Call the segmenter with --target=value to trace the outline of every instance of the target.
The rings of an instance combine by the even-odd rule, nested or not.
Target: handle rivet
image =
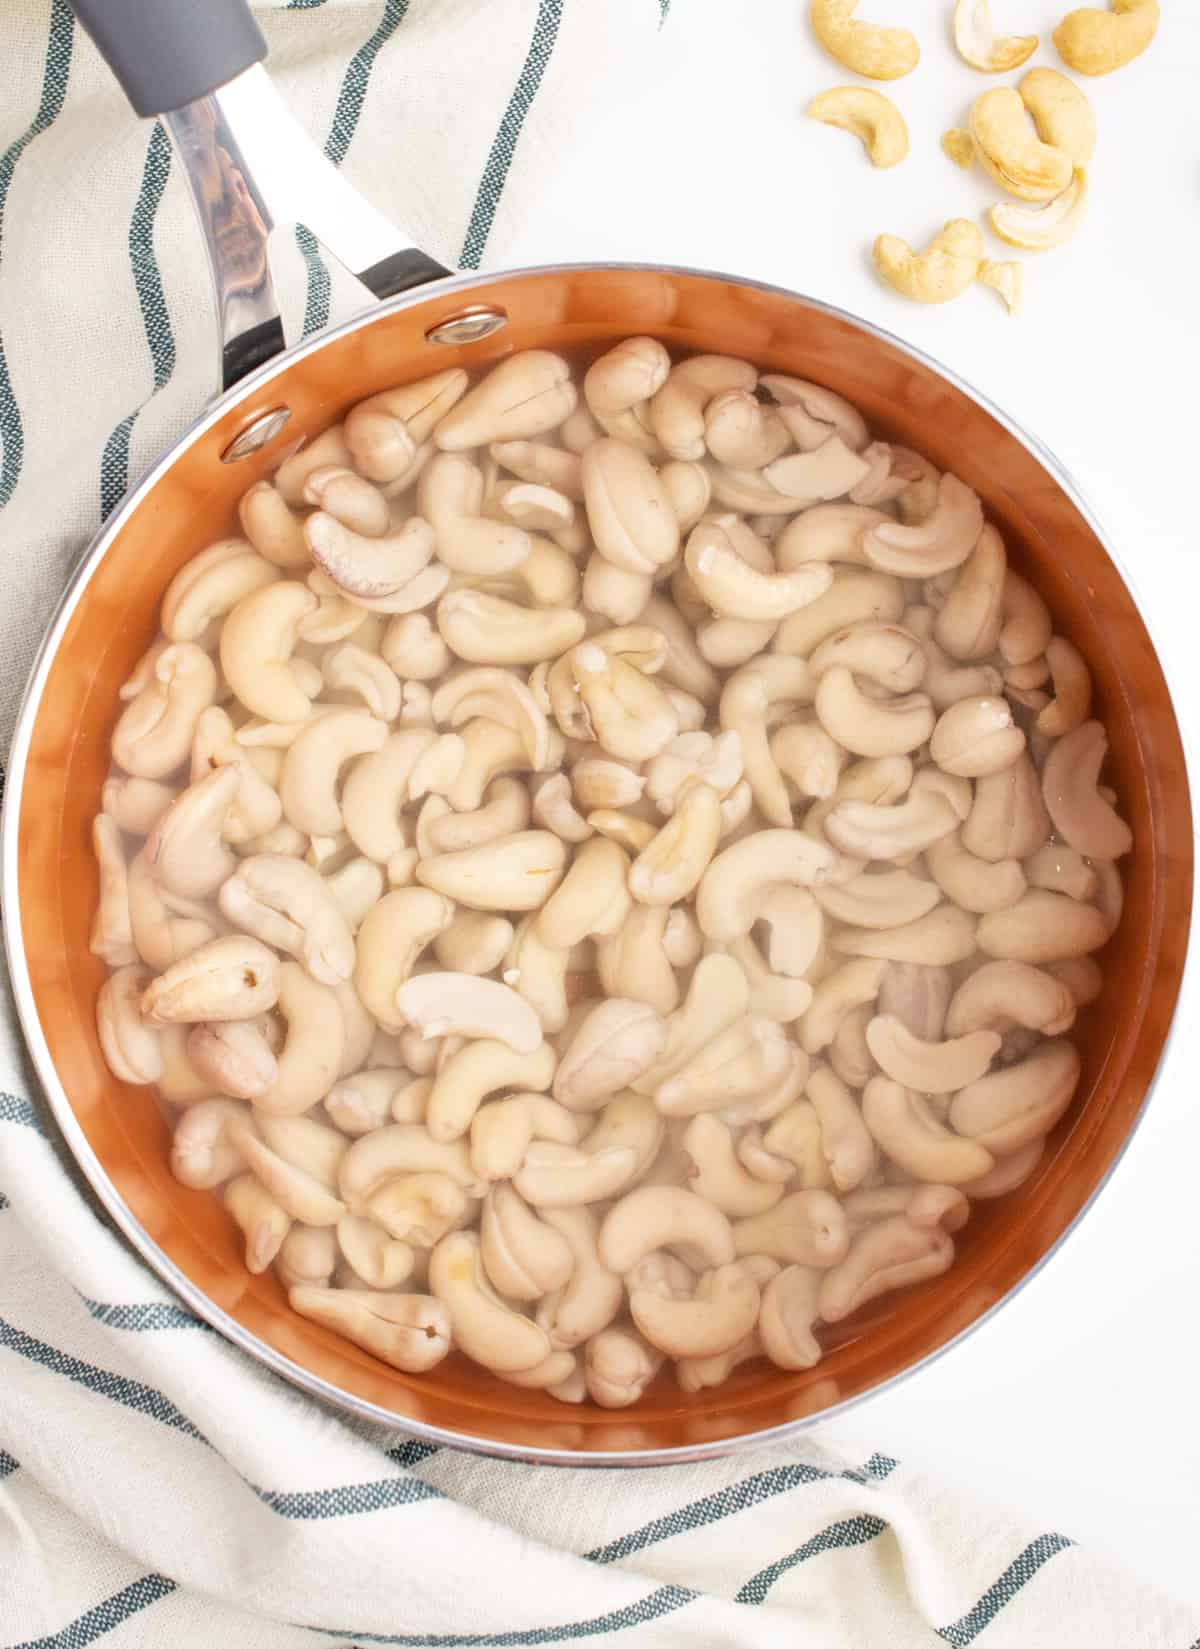
[[[508,315],[502,308],[476,306],[449,316],[427,331],[425,335],[428,342],[443,345],[462,345],[479,341],[490,336],[508,324]]]
[[[221,453],[221,462],[229,464],[243,460],[258,452],[277,436],[291,418],[291,408],[281,405],[260,414],[235,437]]]

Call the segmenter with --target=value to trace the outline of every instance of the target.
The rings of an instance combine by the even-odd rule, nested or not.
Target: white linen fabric
[[[180,1306],[98,1216],[61,1148],[25,1058],[6,991],[0,1002],[0,1647],[9,1648],[295,1649],[316,1643],[511,1649],[573,1642],[675,1649],[867,1649],[967,1649],[1196,1649],[1200,1618],[1100,1565],[1063,1535],[951,1496],[931,1478],[838,1430],[708,1463],[639,1471],[552,1470],[473,1457],[346,1421],[265,1373]],[[211,297],[185,190],[161,126],[136,123],[63,0],[8,0],[4,14],[5,99],[0,118],[0,505],[5,557],[0,594],[0,751],[5,747],[32,652],[72,562],[124,489],[195,415],[216,387]],[[447,264],[502,262],[508,228],[534,209],[540,181],[569,154],[572,129],[615,78],[652,67],[670,0],[297,0],[259,9],[276,77],[307,127],[370,197]],[[301,234],[292,280],[292,332],[321,326],[337,300],[337,280]]]

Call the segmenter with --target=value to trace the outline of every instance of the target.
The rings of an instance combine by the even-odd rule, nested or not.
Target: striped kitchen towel
[[[582,1641],[641,1649],[937,1649],[1187,1649],[1200,1643],[1200,1618],[1102,1567],[1062,1535],[956,1499],[914,1468],[838,1431],[703,1464],[635,1472],[556,1471],[474,1458],[345,1421],[263,1372],[176,1303],[100,1220],[59,1147],[19,1044],[10,1002],[0,993],[0,1649],[300,1649],[315,1644],[504,1649]],[[5,96],[0,114],[0,488],[6,569],[0,591],[0,752],[36,640],[73,558],[129,481],[186,425],[215,387],[210,303],[189,204],[161,127],[136,124],[63,0],[8,0],[4,12]],[[330,157],[442,261],[472,266],[503,257],[506,238],[595,98],[614,94],[652,57],[668,0],[293,0],[261,11],[275,75]],[[321,326],[338,301],[337,280],[303,232],[297,238],[292,330]]]

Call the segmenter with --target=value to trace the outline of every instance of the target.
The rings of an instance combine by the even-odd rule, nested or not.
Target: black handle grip
[[[244,0],[70,0],[74,11],[115,74],[137,114],[152,116],[183,107],[215,90],[267,56],[267,46]]]

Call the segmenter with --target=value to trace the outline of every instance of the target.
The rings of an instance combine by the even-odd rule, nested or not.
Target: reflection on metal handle
[[[256,65],[213,93],[164,116],[183,163],[204,234],[216,292],[222,349],[223,384],[226,388],[283,347],[283,334],[268,254],[269,235],[276,226],[304,222],[330,253],[381,298],[447,275],[448,271],[411,245],[393,225],[354,190],[314,144],[286,106],[263,69]]]

